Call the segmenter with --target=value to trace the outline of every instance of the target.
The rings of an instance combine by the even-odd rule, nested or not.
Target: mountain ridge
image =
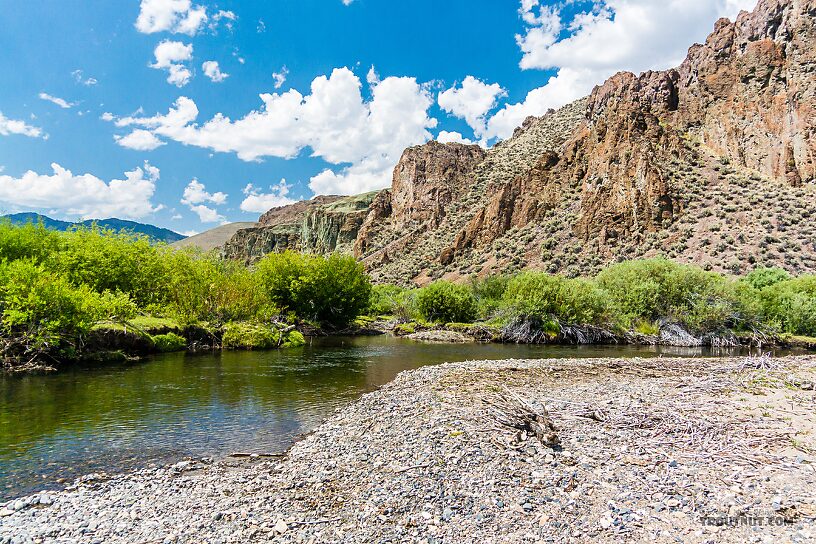
[[[183,240],[188,237],[171,230],[148,224],[114,218],[95,220],[87,220],[79,222],[71,222],[54,219],[44,215],[33,212],[22,212],[0,216],[0,220],[6,219],[17,225],[23,225],[29,223],[36,224],[40,222],[47,228],[51,230],[64,231],[77,227],[89,227],[94,224],[104,228],[119,231],[123,230],[147,236],[156,241],[164,242],[169,244]]]

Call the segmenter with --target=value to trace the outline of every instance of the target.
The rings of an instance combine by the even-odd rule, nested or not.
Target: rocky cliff
[[[271,209],[260,217],[256,227],[239,230],[225,245],[222,252],[229,258],[252,262],[268,253],[289,250],[311,253],[351,252],[363,222],[369,214],[369,208],[379,192],[374,192],[350,197],[328,196],[319,196],[311,200]]]
[[[307,250],[353,250],[378,280],[405,283],[532,267],[573,275],[593,272],[606,263],[629,258],[660,255],[698,263],[710,269],[739,272],[760,264],[780,265],[792,271],[816,271],[816,229],[811,225],[816,201],[816,0],[761,0],[753,13],[742,12],[736,21],[720,20],[705,43],[692,46],[685,61],[676,69],[640,74],[620,73],[595,89],[590,96],[539,118],[529,118],[510,139],[485,152],[476,146],[431,143],[406,150],[395,170],[391,189],[372,196],[367,210],[356,209],[343,236],[329,237],[321,243],[298,240],[292,247]],[[279,247],[266,242],[263,249]],[[280,246],[293,244],[287,237]]]

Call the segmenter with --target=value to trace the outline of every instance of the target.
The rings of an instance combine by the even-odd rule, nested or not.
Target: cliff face
[[[476,146],[431,143],[406,150],[395,170],[391,189],[370,197],[366,208],[330,218],[317,211],[333,204],[303,204],[286,212],[271,210],[261,248],[353,251],[379,281],[423,283],[441,277],[452,279],[469,274],[505,272],[531,267],[573,275],[593,272],[606,263],[622,259],[660,255],[699,263],[710,269],[739,272],[759,264],[780,265],[792,271],[816,271],[816,227],[810,227],[816,204],[816,0],[761,0],[753,13],[742,13],[735,22],[719,20],[705,44],[692,46],[685,61],[676,69],[640,74],[620,73],[594,89],[590,96],[539,118],[529,118],[510,139],[485,152]],[[290,214],[298,215],[297,225],[309,225],[308,232],[327,235],[290,234],[273,223]]]
[[[368,213],[372,202],[379,193],[373,192],[352,197],[320,196],[308,201],[303,201],[287,206],[272,209],[261,216],[256,227],[239,230],[224,246],[223,254],[228,258],[252,262],[269,253],[289,250],[325,254],[335,251],[350,252],[357,238],[359,230]]]
[[[415,238],[426,231],[438,228],[444,221],[447,209],[452,202],[459,201],[472,185],[472,174],[474,167],[484,160],[486,152],[476,145],[430,143],[410,148],[404,152],[394,171],[392,186],[390,190],[382,192],[374,202],[360,232],[354,247],[355,255],[364,255],[372,245],[376,245],[375,237],[387,222],[389,228],[400,233],[410,232],[410,236]]]

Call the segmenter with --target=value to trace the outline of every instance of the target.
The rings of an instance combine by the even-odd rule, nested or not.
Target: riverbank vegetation
[[[461,321],[493,327],[503,340],[526,342],[555,342],[656,341],[662,334],[667,341],[712,344],[760,343],[795,336],[816,337],[816,276],[807,275],[794,278],[782,269],[761,268],[739,278],[705,271],[701,268],[658,258],[625,262],[609,266],[594,278],[571,278],[532,271],[510,276],[494,276],[456,285],[441,281],[420,289],[403,289],[393,286],[374,287],[372,312],[397,316],[410,323],[402,326],[402,331],[415,331],[418,326],[431,326],[454,322],[454,329],[462,329]]]
[[[293,253],[270,254],[252,267],[194,250],[175,250],[142,237],[92,228],[58,233],[34,224],[20,227],[0,223],[0,354],[6,367],[54,365],[113,350],[118,356],[199,348],[264,349],[304,345],[303,330],[344,331],[361,315],[363,327],[373,321],[391,321],[395,334],[409,334],[434,327],[470,332],[482,340],[567,343],[662,342],[682,345],[760,343],[803,337],[803,343],[816,343],[816,275],[791,276],[782,269],[762,268],[737,278],[660,258],[616,263],[592,278],[571,278],[533,271],[507,276],[475,277],[460,283],[438,281],[422,288],[407,289],[392,285],[372,286],[361,265],[348,255],[323,257]]]
[[[288,253],[268,256],[253,268],[220,259],[217,255],[193,250],[176,250],[143,237],[92,228],[63,233],[50,231],[39,225],[14,226],[0,222],[0,354],[6,366],[51,365],[78,359],[109,344],[124,345],[126,351],[173,351],[187,348],[192,342],[200,346],[252,349],[304,345],[303,335],[294,326],[305,322],[314,327],[343,328],[369,305],[371,285],[361,266],[350,257],[335,256],[324,258]],[[121,335],[140,335],[140,341],[122,342]]]

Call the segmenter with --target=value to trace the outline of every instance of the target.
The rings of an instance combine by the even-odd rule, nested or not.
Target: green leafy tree
[[[42,262],[57,249],[60,241],[59,234],[48,230],[41,224],[28,224],[20,226],[13,225],[8,219],[0,220],[0,261],[13,261],[21,259],[32,259],[37,262]]]

